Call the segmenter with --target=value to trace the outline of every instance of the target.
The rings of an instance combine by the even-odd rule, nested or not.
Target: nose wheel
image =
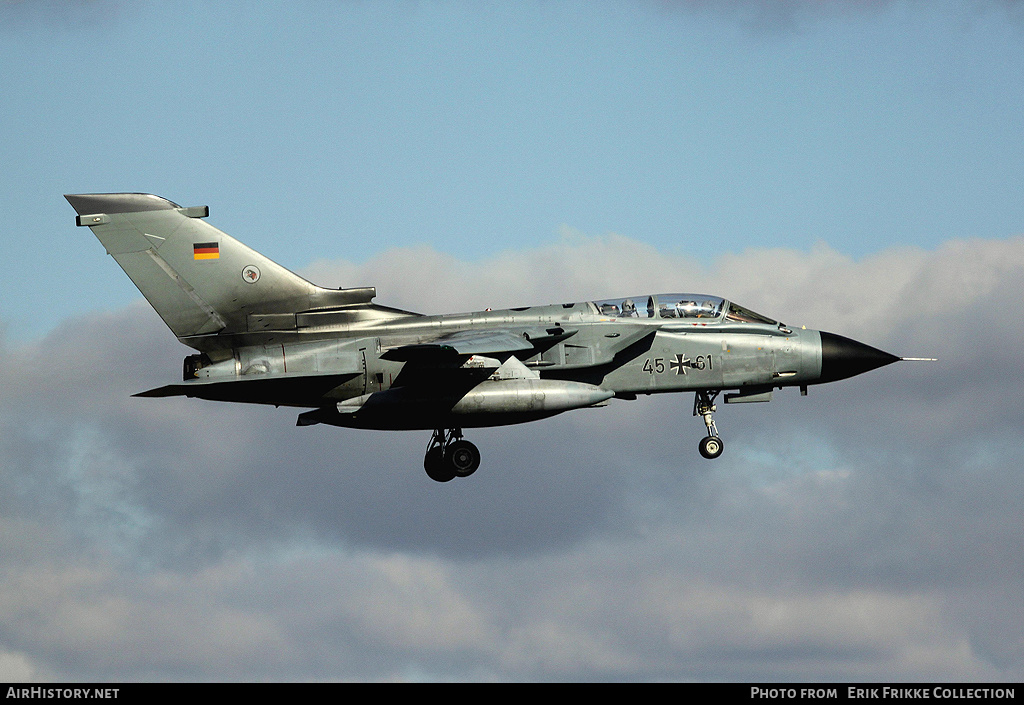
[[[724,449],[724,443],[718,434],[713,415],[717,408],[713,403],[720,391],[703,390],[705,391],[697,391],[695,395],[693,415],[702,417],[707,428],[708,435],[700,441],[698,448],[701,455],[707,459],[714,459],[720,456]]]
[[[437,429],[433,433],[424,458],[424,469],[429,477],[438,482],[447,482],[457,477],[467,477],[475,472],[480,463],[480,453],[476,446],[462,437],[461,429]]]
[[[700,441],[699,446],[699,451],[702,456],[707,459],[714,459],[720,456],[724,449],[724,444],[721,438],[716,436],[707,436]]]

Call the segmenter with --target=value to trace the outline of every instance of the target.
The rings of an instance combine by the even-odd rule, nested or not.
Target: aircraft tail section
[[[183,208],[164,198],[148,194],[120,193],[65,195],[78,214],[77,225],[89,227],[177,337],[198,348],[186,339],[213,334],[244,334],[266,328],[271,323],[285,326],[290,315],[293,324],[297,312],[356,304],[368,304],[376,292],[371,288],[332,290],[316,286],[202,220],[208,215],[208,207]]]

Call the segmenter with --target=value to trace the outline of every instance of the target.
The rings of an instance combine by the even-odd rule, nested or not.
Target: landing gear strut
[[[713,459],[719,457],[724,449],[724,443],[719,436],[713,417],[716,408],[714,401],[720,390],[702,390],[695,393],[693,416],[702,416],[709,435],[702,439],[699,444],[699,452],[705,459]]]
[[[438,482],[446,482],[458,477],[469,477],[480,465],[480,453],[476,446],[463,438],[462,430],[457,428],[448,430],[438,429],[434,431],[424,458],[424,468],[429,477]]]

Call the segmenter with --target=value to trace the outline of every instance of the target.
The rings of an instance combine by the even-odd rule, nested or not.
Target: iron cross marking
[[[670,368],[674,370],[677,375],[687,375],[687,367],[693,367],[693,361],[691,360],[683,354],[675,354],[675,360],[670,361]]]

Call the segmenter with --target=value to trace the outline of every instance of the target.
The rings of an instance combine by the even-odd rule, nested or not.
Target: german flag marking
[[[215,242],[209,242],[207,243],[194,243],[193,247],[194,251],[194,260],[202,260],[219,259],[219,243]]]

